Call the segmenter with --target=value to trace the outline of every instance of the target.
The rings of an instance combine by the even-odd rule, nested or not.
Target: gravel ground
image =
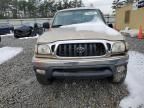
[[[144,47],[144,39],[142,40],[140,40],[136,38],[126,37],[126,39],[129,44],[129,46],[130,50],[135,51],[137,51],[141,53],[144,53],[144,49],[143,51]]]
[[[39,84],[36,80],[34,72],[32,66],[31,62],[33,54],[34,46],[36,42],[36,39],[18,40],[11,37],[3,37],[2,40],[2,46],[18,47],[22,47],[24,49],[22,53],[10,60],[0,65],[0,108],[118,108],[121,99],[128,95],[128,90],[127,92],[126,87],[124,84],[120,85],[114,85],[110,83],[106,80],[57,80],[51,85],[47,86],[43,86]],[[144,42],[141,41],[141,42],[135,39],[127,38],[127,40],[130,44],[130,48],[137,51],[144,52],[140,49],[144,46]]]

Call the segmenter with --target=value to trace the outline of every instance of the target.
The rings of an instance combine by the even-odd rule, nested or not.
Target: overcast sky
[[[105,14],[109,14],[107,13],[111,14],[112,12],[112,8],[111,8],[113,0],[83,0],[83,1],[86,6],[90,6],[91,3],[92,5],[93,3],[94,7],[101,9],[101,11]]]

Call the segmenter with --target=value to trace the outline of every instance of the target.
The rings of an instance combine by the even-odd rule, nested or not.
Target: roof
[[[66,11],[77,10],[90,9],[94,9],[99,10],[97,8],[89,7],[79,7],[77,8],[72,8],[60,10],[57,12]]]

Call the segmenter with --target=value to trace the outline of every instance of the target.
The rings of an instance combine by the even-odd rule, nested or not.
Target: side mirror
[[[46,22],[44,23],[43,24],[44,31],[46,29],[50,29],[50,23],[49,22]]]
[[[107,25],[111,28],[113,28],[113,24],[111,23],[110,23]]]

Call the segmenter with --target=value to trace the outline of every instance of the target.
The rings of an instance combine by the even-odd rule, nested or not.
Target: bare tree
[[[58,9],[59,10],[69,8],[79,7],[83,6],[83,4],[82,0],[61,0],[57,1],[53,0],[0,0],[0,18],[27,18],[44,17],[52,17]]]

